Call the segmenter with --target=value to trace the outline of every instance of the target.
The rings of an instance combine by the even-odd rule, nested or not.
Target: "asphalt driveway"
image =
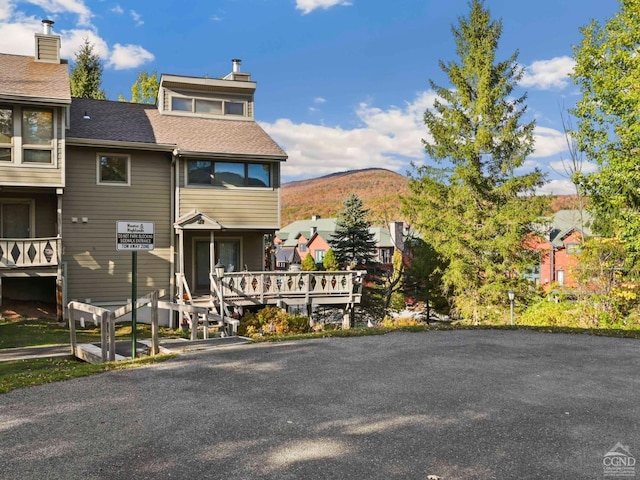
[[[397,333],[381,336],[245,345],[183,355],[177,359],[139,369],[120,371],[0,394],[0,479],[427,479],[430,474],[446,479],[600,479],[605,478],[605,454],[614,450],[631,465],[631,458],[640,458],[640,341],[579,335],[544,334],[524,331],[436,331],[419,333]],[[640,466],[628,471],[640,478]]]

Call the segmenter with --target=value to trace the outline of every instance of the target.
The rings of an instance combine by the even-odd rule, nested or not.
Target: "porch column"
[[[178,288],[178,298],[180,301],[183,300],[184,288],[184,232],[182,228],[178,228],[178,267],[179,281],[177,286]]]
[[[57,321],[62,323],[64,315],[63,281],[62,258],[62,202],[63,188],[56,188],[57,206],[57,215],[56,220],[57,224],[56,255],[57,261],[56,284],[56,313]]]

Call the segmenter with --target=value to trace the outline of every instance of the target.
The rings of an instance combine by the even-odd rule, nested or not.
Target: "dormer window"
[[[178,96],[171,96],[171,110],[175,112],[183,112],[194,113],[204,115],[227,116],[239,116],[243,117],[247,116],[246,102],[227,100],[209,99],[192,97]]]

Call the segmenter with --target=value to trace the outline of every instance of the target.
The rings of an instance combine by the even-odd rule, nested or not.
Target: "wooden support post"
[[[347,305],[344,310],[343,313],[343,317],[342,328],[345,329],[350,329],[351,327],[351,305]]]
[[[114,312],[108,311],[103,313],[104,318],[104,322],[108,330],[109,336],[109,361],[115,361],[116,357],[115,326],[115,317]]]
[[[159,293],[157,290],[152,292],[150,296],[151,298],[151,326],[152,340],[151,355],[154,356],[159,353],[159,343],[158,320],[158,299]]]
[[[106,362],[108,358],[108,332],[109,328],[105,321],[106,319],[104,314],[100,315],[96,313],[93,314],[93,319],[95,323],[100,325],[101,343],[101,358],[103,362]]]
[[[68,306],[69,323],[70,339],[71,351],[71,355],[76,356],[76,351],[77,343],[76,339],[75,318],[73,305],[72,301]]]
[[[191,340],[197,340],[198,322],[198,313],[194,313],[196,312],[190,314],[191,318]]]

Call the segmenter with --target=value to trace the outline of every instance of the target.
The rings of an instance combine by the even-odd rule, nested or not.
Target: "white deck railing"
[[[0,268],[38,267],[43,266],[58,266],[59,240],[56,236],[47,238],[0,238]]]
[[[365,271],[324,271],[300,272],[296,271],[252,272],[240,272],[226,273],[222,279],[224,300],[233,302],[233,300],[252,299],[263,304],[268,303],[269,299],[280,298],[303,297],[307,299],[322,297],[346,297],[349,302],[362,294],[362,282]],[[218,282],[212,282],[211,294],[215,299],[218,294],[217,290]]]

